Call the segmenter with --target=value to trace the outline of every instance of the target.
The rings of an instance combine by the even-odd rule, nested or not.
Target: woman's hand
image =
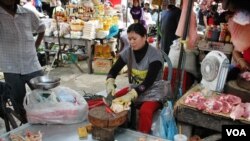
[[[248,64],[243,58],[239,60],[238,61],[238,62],[240,66],[241,70],[247,71],[245,70],[250,70],[250,64]]]

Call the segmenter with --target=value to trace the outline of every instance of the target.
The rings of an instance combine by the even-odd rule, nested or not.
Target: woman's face
[[[137,7],[138,5],[139,7],[139,2],[136,0],[134,1],[133,2],[133,6]]]
[[[129,32],[128,35],[128,37],[129,43],[132,49],[134,50],[138,50],[142,48],[142,46],[143,48],[146,42],[146,36],[143,36],[143,37],[136,33],[132,31],[133,32]]]

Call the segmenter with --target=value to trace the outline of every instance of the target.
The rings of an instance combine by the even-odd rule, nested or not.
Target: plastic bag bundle
[[[198,54],[197,50],[193,49],[185,49],[185,55],[186,53],[185,58],[186,56],[184,68],[185,70],[186,71],[198,77],[197,69],[198,69],[196,65],[196,55]],[[180,39],[175,39],[177,40],[174,40],[172,45],[170,46],[170,50],[169,55],[168,55],[172,63],[173,67],[174,68],[178,68],[179,59],[181,47],[181,44]]]
[[[173,115],[173,108],[172,103],[171,101],[167,101],[167,106],[164,106],[164,107],[161,112],[156,122],[154,124],[153,122],[152,130],[152,134],[159,137],[170,140],[174,140],[174,135],[178,133],[178,130],[176,124],[175,119]]]
[[[27,115],[28,122],[31,123],[52,124],[67,124],[78,123],[83,121],[87,119],[88,113],[88,105],[84,98],[80,94],[73,90],[69,88],[65,87],[60,87],[60,86],[55,88],[50,91],[39,90],[37,89],[32,91],[28,94],[25,96],[24,103],[24,107],[26,111]]]

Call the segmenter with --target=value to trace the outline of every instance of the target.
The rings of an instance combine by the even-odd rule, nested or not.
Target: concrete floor
[[[101,91],[105,90],[105,83],[106,75],[88,74],[87,71],[87,63],[86,61],[82,61],[77,64],[83,69],[84,73],[81,73],[79,69],[73,64],[66,64],[62,67],[58,67],[51,70],[50,75],[55,76],[57,76],[61,78],[61,82],[60,86],[64,86],[73,89],[82,94],[87,93],[94,94]],[[122,74],[117,77],[116,82],[118,88],[122,88],[128,85],[128,78],[126,74]],[[6,132],[5,130],[5,126],[3,121],[0,117],[0,135]],[[30,90],[27,87],[28,91]]]

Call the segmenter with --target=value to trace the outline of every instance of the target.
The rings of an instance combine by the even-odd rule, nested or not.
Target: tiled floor
[[[87,65],[86,61],[83,61],[79,63],[80,67],[83,69],[84,73],[81,73],[78,68],[73,65],[74,64],[67,65],[63,67],[58,67],[54,69],[50,72],[50,75],[57,76],[59,76],[61,79],[61,86],[65,86],[75,90],[82,94],[83,94],[85,90],[86,93],[96,94],[95,93],[105,90],[105,83],[106,75],[102,75],[90,74],[87,73]],[[128,85],[128,79],[125,74],[124,74],[117,76],[116,83],[119,89]],[[4,123],[2,119],[0,119],[0,135],[4,133],[5,133],[5,127]]]

